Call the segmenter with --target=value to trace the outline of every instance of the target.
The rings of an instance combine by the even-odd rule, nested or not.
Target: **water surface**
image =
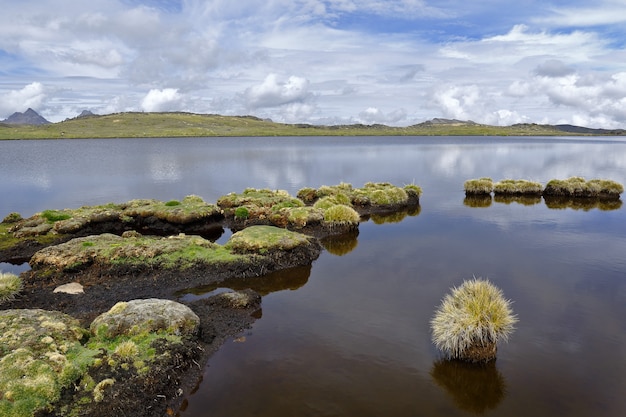
[[[294,194],[301,188],[350,182],[358,188],[368,181],[387,181],[397,185],[416,183],[424,188],[420,211],[362,222],[358,235],[340,242],[325,242],[328,249],[310,268],[298,268],[258,279],[256,290],[263,294],[262,316],[253,327],[229,342],[210,360],[198,390],[188,397],[182,416],[461,416],[472,414],[511,416],[626,416],[626,209],[619,205],[613,207],[550,205],[543,201],[485,201],[479,207],[463,199],[463,180],[484,176],[542,181],[578,175],[588,178],[611,178],[626,185],[626,143],[618,138],[603,139],[447,138],[191,138],[181,139],[77,140],[0,142],[0,218],[15,210],[26,217],[44,209],[119,202],[135,198],[178,199],[194,193],[211,202],[231,191],[240,192],[247,187],[284,189]],[[500,346],[497,363],[480,370],[442,361],[431,343],[428,323],[445,292],[473,276],[488,278],[504,291],[520,321],[509,343]],[[214,289],[202,288],[180,297],[198,297]],[[0,269],[25,268],[3,264]]]

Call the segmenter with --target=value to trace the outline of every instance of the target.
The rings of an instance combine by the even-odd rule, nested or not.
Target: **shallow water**
[[[463,180],[480,177],[531,179],[545,183],[550,179],[579,175],[588,178],[611,178],[626,185],[626,142],[616,138],[607,140],[496,138],[329,138],[197,139],[164,139],[0,142],[0,217],[17,210],[25,217],[44,209],[127,201],[134,198],[178,199],[194,193],[212,202],[225,193],[250,187],[285,189],[294,195],[301,187],[348,182],[358,188],[368,181],[386,181],[399,185],[414,183],[424,188],[420,211],[362,222],[358,235],[342,241],[324,242],[327,249],[310,268],[299,268],[260,278],[255,288],[263,295],[262,316],[251,328],[227,343],[209,362],[197,391],[188,397],[180,416],[421,416],[461,416],[470,413],[509,416],[626,416],[626,216],[625,207],[548,206],[543,200],[519,202],[486,201],[478,205],[463,199]],[[474,276],[491,279],[510,298],[520,321],[508,344],[501,345],[495,365],[479,369],[441,361],[430,340],[428,321],[447,290]],[[207,287],[180,294],[181,299],[225,290]],[[25,268],[2,264],[0,269]]]

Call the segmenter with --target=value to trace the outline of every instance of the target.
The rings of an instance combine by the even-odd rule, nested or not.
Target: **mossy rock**
[[[121,336],[133,336],[146,333],[164,333],[183,337],[195,335],[199,328],[200,321],[197,315],[187,306],[170,300],[152,299],[142,299],[117,303],[108,311],[97,317],[90,325],[90,331],[96,336],[110,338]]]
[[[224,246],[228,249],[236,253],[264,253],[280,251],[290,251],[299,247],[306,247],[314,244],[315,240],[309,236],[277,227],[259,225],[261,226],[252,226],[233,234]]]
[[[93,360],[89,353],[81,345],[87,334],[76,319],[62,313],[37,309],[0,311],[0,415],[8,417],[16,416],[31,416],[40,411],[46,410],[53,403],[59,399],[63,389],[68,387],[81,376],[85,368]]]
[[[302,201],[293,197],[286,190],[278,190],[247,188],[241,193],[230,193],[217,199],[217,206],[221,208],[227,216],[233,216],[236,208],[244,206],[250,209],[259,209],[263,208],[270,209],[275,207],[275,210],[285,207],[299,207],[304,205]]]
[[[58,272],[65,272],[78,271],[94,266],[102,268],[125,267],[132,267],[140,269],[184,269],[194,266],[204,265],[239,260],[239,257],[230,253],[222,247],[201,237],[182,234],[165,238],[127,234],[123,237],[111,234],[102,234],[73,239],[65,243],[45,248],[35,253],[30,262],[32,268],[37,271],[45,269]]]

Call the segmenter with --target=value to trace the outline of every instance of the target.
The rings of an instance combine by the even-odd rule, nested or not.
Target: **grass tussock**
[[[603,198],[610,199],[618,199],[624,191],[623,185],[614,181],[605,179],[593,179],[588,181],[581,177],[571,177],[564,180],[554,179],[548,182],[543,192],[544,196],[569,197]]]
[[[21,290],[22,286],[22,282],[20,278],[16,274],[0,272],[0,304],[12,300]]]
[[[504,179],[495,183],[493,187],[494,194],[519,195],[542,195],[543,187],[541,183],[527,180]]]
[[[500,340],[506,341],[514,329],[514,325],[518,320],[511,310],[510,301],[504,298],[502,291],[488,281],[476,278],[465,282],[460,286],[452,289],[450,294],[445,296],[431,321],[432,337],[434,344],[449,358],[475,362],[480,361],[487,361],[495,358],[495,348]],[[475,356],[476,347],[488,347],[492,346],[493,357]]]
[[[479,195],[490,194],[493,190],[493,180],[488,177],[484,177],[477,179],[471,179],[464,182],[464,190],[466,195]]]

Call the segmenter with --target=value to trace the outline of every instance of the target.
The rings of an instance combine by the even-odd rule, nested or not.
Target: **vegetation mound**
[[[601,179],[593,179],[588,181],[581,177],[571,177],[564,180],[554,179],[548,182],[543,192],[544,196],[569,197],[597,198],[604,199],[619,199],[624,190],[623,185],[611,180]]]
[[[520,179],[516,180],[512,179],[505,179],[495,183],[493,186],[493,191],[495,195],[528,195],[526,196],[535,195],[541,195],[543,190],[543,185],[537,182]]]
[[[514,196],[533,197],[530,201],[521,200],[521,204],[537,204],[536,197],[541,196],[545,197],[590,198],[604,200],[618,200],[624,191],[623,185],[612,180],[600,179],[593,179],[588,181],[581,177],[571,177],[565,180],[554,179],[548,182],[544,188],[539,182],[524,180],[506,179],[499,181],[494,184],[491,178],[485,177],[478,179],[471,179],[464,182],[465,195],[470,197],[491,195],[492,191],[496,197],[500,197],[500,202],[508,202],[502,197]],[[473,205],[473,200],[466,205]]]
[[[59,399],[62,391],[80,378],[90,360],[81,343],[86,337],[86,331],[79,325],[78,320],[59,312],[53,312],[35,309],[9,310],[0,311],[0,415],[8,417],[32,416],[37,411],[45,410],[49,405]]]
[[[474,362],[487,362],[495,359],[498,342],[502,340],[506,341],[514,329],[514,325],[517,321],[510,307],[510,301],[504,298],[502,291],[486,280],[478,279],[474,279],[464,282],[459,288],[452,288],[452,292],[445,296],[431,321],[432,337],[435,344],[448,358]]]
[[[464,183],[464,190],[466,195],[483,195],[490,194],[493,190],[493,180],[488,177],[481,177],[483,178],[466,180]]]
[[[193,360],[183,363],[180,353],[196,343],[191,341],[197,333],[199,318],[187,307],[174,301],[150,299],[119,303],[96,319],[91,326],[91,332],[81,326],[78,320],[61,312],[38,309],[21,309],[0,311],[0,415],[8,417],[30,417],[34,415],[45,415],[54,409],[53,415],[113,415],[106,412],[121,409],[118,399],[130,397],[119,390],[127,390],[132,386],[152,396],[173,392],[170,378],[176,375],[177,370],[192,364]],[[145,408],[145,404],[138,403],[133,406],[124,405],[128,410]],[[153,377],[167,375],[164,381],[157,381]],[[59,402],[62,397],[71,401]]]
[[[0,224],[0,254],[4,251],[20,253],[27,259],[37,250],[50,245],[66,241],[71,238],[106,233],[112,233],[120,235],[126,231],[138,231],[145,234],[168,235],[183,233],[192,233],[208,237],[219,235],[223,232],[221,221],[224,217],[222,211],[216,205],[205,203],[199,196],[187,196],[181,201],[173,200],[166,202],[155,200],[134,200],[119,204],[110,203],[103,205],[81,207],[77,209],[45,210],[25,220],[17,213],[10,213]],[[0,258],[9,258],[13,255],[7,255]]]

